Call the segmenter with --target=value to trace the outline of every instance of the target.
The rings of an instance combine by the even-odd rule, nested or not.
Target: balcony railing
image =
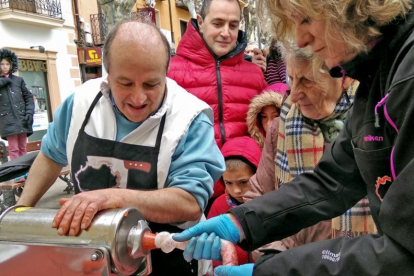
[[[62,13],[60,0],[0,0],[0,10],[10,9],[11,10],[17,10],[47,16],[59,19],[62,19]]]
[[[99,45],[103,45],[105,40],[106,35],[108,31],[105,14],[101,13],[97,13],[99,14],[92,14],[90,15],[90,19],[92,31],[92,36],[94,45],[98,46]]]
[[[92,36],[94,45],[98,46],[103,45],[107,34],[109,30],[106,21],[106,17],[104,13],[94,14],[90,15],[90,19],[92,31]],[[141,22],[151,23],[156,24],[155,13],[155,9],[151,8],[143,8],[136,11],[130,14],[131,19],[137,20]]]

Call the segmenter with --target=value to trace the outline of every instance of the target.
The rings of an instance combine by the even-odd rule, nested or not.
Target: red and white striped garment
[[[276,61],[272,59],[268,56],[267,59],[268,60],[267,64],[267,68],[264,74],[265,79],[269,86],[270,85],[271,85],[278,82],[286,83],[286,67],[282,59],[278,58]]]

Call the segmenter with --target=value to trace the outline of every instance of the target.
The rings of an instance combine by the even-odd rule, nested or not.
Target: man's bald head
[[[113,29],[108,34],[103,47],[103,62],[105,70],[109,73],[109,63],[111,55],[116,55],[116,51],[111,51],[112,45],[123,44],[130,44],[140,48],[141,51],[150,53],[156,51],[162,47],[164,48],[166,56],[166,72],[168,69],[170,58],[170,46],[168,41],[158,28],[153,25],[132,20],[124,20],[115,25]]]

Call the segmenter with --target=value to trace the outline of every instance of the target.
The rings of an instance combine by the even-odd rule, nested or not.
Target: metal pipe
[[[73,4],[75,11],[74,13],[75,15],[76,26],[75,26],[77,34],[77,41],[81,40],[80,39],[80,22],[79,15],[78,0],[73,0]],[[80,64],[81,79],[82,83],[86,82],[86,73],[85,66],[84,64]]]
[[[257,23],[257,35],[258,47],[261,51],[262,50],[261,39],[261,35],[260,24],[259,20],[260,20],[258,16],[256,11],[256,13]],[[258,0],[256,2],[256,10],[257,11],[258,7]]]
[[[171,6],[171,0],[168,0],[169,12],[170,21],[171,35],[171,40],[174,47],[175,48],[174,30],[173,29],[172,13]]]

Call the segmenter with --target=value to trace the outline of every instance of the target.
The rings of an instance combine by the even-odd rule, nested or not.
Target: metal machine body
[[[8,209],[0,216],[0,275],[132,275],[148,275],[151,271],[151,265],[150,254],[141,248],[141,238],[144,233],[150,230],[141,213],[135,208],[127,208],[101,211],[94,218],[90,227],[76,236],[59,236],[56,229],[51,227],[53,219],[58,210],[16,206]]]

